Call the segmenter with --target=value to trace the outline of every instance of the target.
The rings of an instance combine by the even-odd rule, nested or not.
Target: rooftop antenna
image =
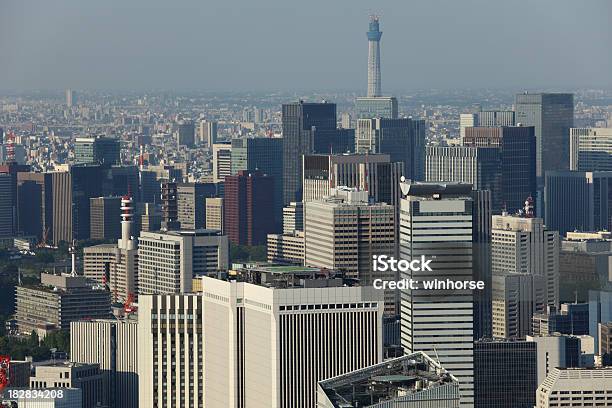
[[[76,265],[76,242],[77,241],[73,240],[69,252],[70,250],[71,258],[71,271],[70,276],[75,277],[77,276]]]

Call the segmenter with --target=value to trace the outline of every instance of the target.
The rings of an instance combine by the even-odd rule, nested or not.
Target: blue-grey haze
[[[366,77],[368,15],[373,12],[381,16],[382,87],[385,94],[403,90],[428,88],[545,87],[612,86],[612,2],[608,0],[311,0],[304,1],[284,0],[127,0],[90,1],[86,0],[0,0],[0,89],[118,89],[280,90],[301,89],[326,90],[352,89],[365,91]]]

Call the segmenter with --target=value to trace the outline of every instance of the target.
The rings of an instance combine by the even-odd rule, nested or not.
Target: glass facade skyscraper
[[[283,204],[286,205],[291,202],[302,200],[302,155],[313,153],[313,134],[315,130],[336,129],[336,105],[331,103],[307,103],[303,101],[293,103],[283,104],[282,109],[283,153],[282,157],[283,163]]]
[[[539,186],[543,185],[546,170],[564,170],[569,169],[569,129],[573,127],[574,121],[574,105],[573,94],[565,93],[541,93],[533,94],[525,93],[516,95],[515,102],[515,119],[517,124],[535,127],[536,147],[536,172]]]

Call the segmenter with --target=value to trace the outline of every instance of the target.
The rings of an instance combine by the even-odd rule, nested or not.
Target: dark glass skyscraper
[[[75,165],[70,168],[72,204],[72,239],[79,240],[88,239],[90,236],[90,198],[108,195],[111,190],[111,181],[107,176],[107,170],[103,167],[99,165]]]
[[[550,229],[557,230],[563,235],[573,230],[586,231],[609,230],[612,226],[612,172],[551,171],[546,173],[545,190],[545,223]]]
[[[425,150],[425,121],[408,118],[395,119],[379,118],[372,119],[358,119],[355,140],[356,144],[355,149],[356,153],[381,153],[390,155],[391,162],[404,162],[404,176],[410,180],[424,180]]]
[[[258,170],[274,178],[274,194],[273,201],[276,226],[280,228],[282,220],[283,194],[283,138],[276,138],[251,137],[247,138],[232,139],[231,160],[231,174],[236,175],[240,170],[254,171]]]
[[[517,124],[535,127],[536,147],[536,172],[539,187],[543,185],[546,171],[555,170],[564,170],[569,169],[569,129],[573,127],[574,119],[574,107],[573,94],[565,93],[543,93],[533,94],[525,93],[516,95],[515,104],[515,119]]]
[[[111,138],[100,137],[96,138],[76,138],[74,149],[75,153],[75,163],[80,164],[99,164],[108,166],[121,164],[120,155],[120,140]]]
[[[315,130],[336,129],[336,105],[332,103],[308,103],[301,101],[282,105],[283,156],[283,205],[296,201],[301,201],[302,197],[302,155],[313,153],[313,134]]]
[[[464,146],[488,147],[495,146],[500,148],[501,164],[501,204],[509,213],[513,213],[524,207],[524,202],[530,196],[536,198],[536,156],[534,127],[515,126],[517,127],[469,127],[465,129]]]
[[[536,390],[538,386],[537,377],[537,344],[533,342],[506,340],[508,341],[482,341],[474,342],[474,391],[475,397],[474,408],[532,408],[535,404]]]

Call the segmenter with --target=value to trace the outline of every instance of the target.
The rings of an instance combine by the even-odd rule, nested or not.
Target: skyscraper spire
[[[379,29],[379,17],[375,15],[370,15],[369,30],[367,34],[369,47],[368,52],[368,80],[367,97],[377,97],[382,96],[381,87],[380,51],[380,41],[382,33]]]

